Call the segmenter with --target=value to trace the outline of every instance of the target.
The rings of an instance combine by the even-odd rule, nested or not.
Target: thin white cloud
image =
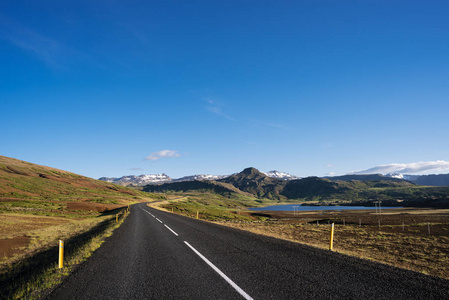
[[[223,105],[222,103],[216,100],[211,99],[209,98],[205,98],[207,99],[203,99],[208,103],[208,106],[206,106],[206,110],[217,115],[225,118],[231,121],[235,122],[236,120],[232,117],[223,111],[222,107]]]
[[[52,67],[61,67],[60,60],[63,53],[68,51],[68,49],[64,48],[60,43],[55,40],[21,24],[0,14],[0,39],[6,40],[17,47],[28,53],[32,54]],[[1,28],[8,28],[8,30],[1,30]]]
[[[330,172],[325,175],[327,176],[332,176],[336,174],[334,172]]]
[[[248,121],[249,125],[254,126],[254,127],[264,129],[269,127],[283,130],[289,130],[293,128],[279,123],[271,122],[272,121],[267,122],[254,119],[249,119]]]
[[[326,164],[326,167],[331,168],[335,166],[331,164]]]
[[[145,160],[149,160],[154,161],[163,158],[178,157],[182,156],[176,151],[170,150],[162,150],[160,151],[151,153],[149,156],[145,157],[144,161]]]
[[[398,163],[394,163],[376,166],[365,170],[353,172],[353,174],[373,174],[377,173],[386,174],[395,172],[404,173],[416,174],[417,173],[427,173],[431,171],[435,172],[436,171],[444,172],[445,171],[449,171],[449,161],[437,160],[438,161],[419,162],[402,164]]]

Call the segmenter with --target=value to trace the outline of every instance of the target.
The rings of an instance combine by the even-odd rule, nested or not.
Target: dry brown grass
[[[419,212],[411,210],[393,214],[378,216],[368,212],[337,212],[306,214],[295,216],[283,213],[271,213],[271,218],[263,222],[259,221],[250,223],[239,223],[221,222],[224,225],[249,231],[256,233],[306,244],[325,249],[329,248],[330,223],[335,222],[334,251],[380,262],[444,278],[449,279],[449,216],[448,212],[427,210]],[[430,222],[431,234],[428,234],[428,226]],[[363,219],[362,226],[359,226],[359,219]],[[378,221],[380,217],[381,225],[379,230]],[[320,225],[315,224],[318,219]]]
[[[0,216],[0,241],[1,245],[0,250],[0,271],[7,266],[35,253],[51,246],[57,245],[59,239],[66,240],[81,233],[89,230],[111,216],[107,216],[78,220],[63,218],[30,215],[14,214],[5,214]]]

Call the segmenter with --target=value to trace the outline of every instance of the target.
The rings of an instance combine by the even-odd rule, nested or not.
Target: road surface
[[[132,205],[130,214],[124,222],[92,256],[46,298],[51,299],[449,299],[449,281],[368,261],[346,256],[333,252],[250,233],[153,209],[144,204]]]

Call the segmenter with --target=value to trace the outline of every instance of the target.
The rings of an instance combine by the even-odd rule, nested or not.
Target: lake
[[[353,206],[303,206],[299,204],[291,204],[287,205],[278,205],[262,207],[249,208],[250,210],[257,211],[315,211],[320,210],[318,211],[327,210],[374,210],[377,208],[375,207]],[[382,207],[382,209],[387,209],[402,208],[404,207]]]

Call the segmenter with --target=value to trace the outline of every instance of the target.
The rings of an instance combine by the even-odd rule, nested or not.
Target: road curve
[[[449,281],[320,249],[237,230],[153,209],[143,204],[133,205],[127,219],[97,251],[57,288],[46,299],[449,299]]]

